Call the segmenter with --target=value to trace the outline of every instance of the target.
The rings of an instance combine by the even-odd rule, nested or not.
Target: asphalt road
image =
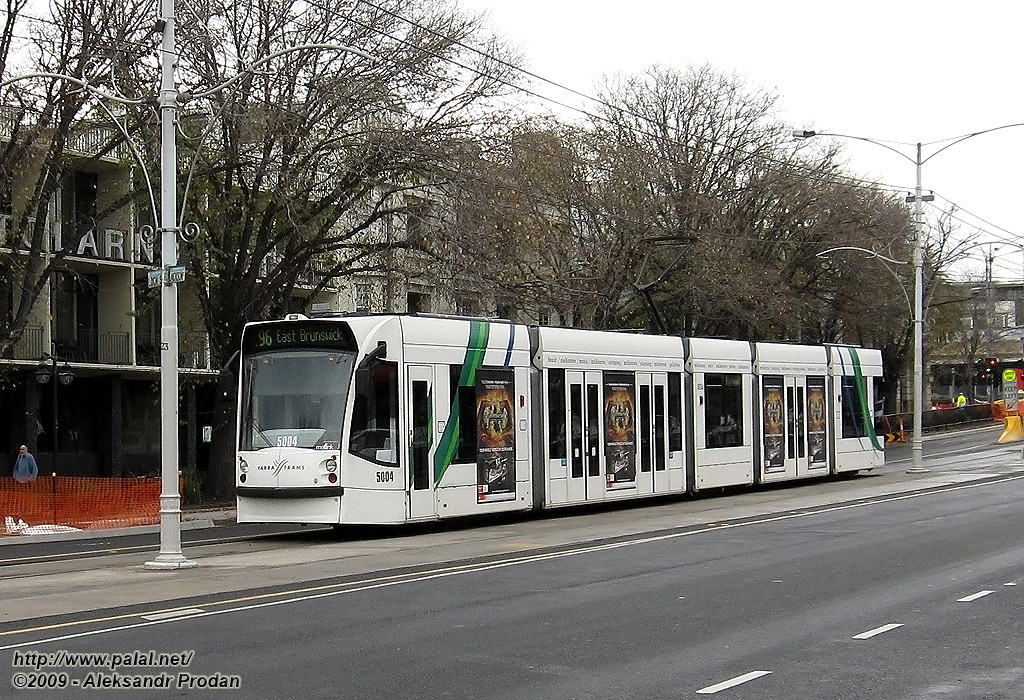
[[[1024,540],[1023,473],[1014,469],[988,479],[841,503],[809,505],[802,495],[826,487],[817,484],[767,493],[794,506],[771,514],[714,518],[666,529],[654,520],[626,535],[531,549],[523,539],[578,526],[577,521],[622,518],[614,513],[513,526],[515,533],[485,556],[406,569],[395,568],[275,588],[273,595],[256,595],[267,582],[255,569],[248,596],[183,598],[177,611],[138,616],[92,613],[89,623],[49,629],[44,624],[8,629],[0,638],[0,653],[11,661],[11,674],[35,674],[43,651],[63,666],[39,668],[46,683],[79,684],[60,691],[62,697],[136,697],[142,691],[82,689],[82,683],[116,678],[110,663],[73,667],[58,652],[194,652],[187,666],[169,656],[153,667],[122,666],[115,673],[189,683],[201,697],[292,698],[676,698],[710,694],[721,698],[992,699],[1024,698],[1024,668],[1019,651],[1024,635]],[[950,471],[984,469],[989,440],[966,448],[961,438],[943,448],[955,453],[944,463]],[[458,556],[465,541],[488,534],[481,529],[430,534]],[[202,683],[240,683],[238,690],[196,689]],[[181,697],[181,689],[145,691],[145,697]],[[635,509],[627,520],[643,520],[657,509]],[[14,689],[0,684],[0,697],[13,696]],[[289,543],[283,549],[327,546]]]
[[[352,528],[336,534],[326,526],[310,526],[224,523],[215,528],[185,529],[180,533],[185,550],[201,554],[204,548],[241,543],[240,548],[247,549],[277,546],[281,543],[376,539],[394,534],[392,529]],[[31,562],[55,561],[105,556],[121,553],[152,552],[159,549],[159,535],[155,532],[137,534],[126,532],[122,534],[111,534],[105,537],[48,541],[43,538],[0,538],[0,568]],[[925,436],[924,465],[938,472],[986,470],[994,458],[1021,454],[1021,445],[997,445],[995,441],[1002,430],[996,425],[986,425],[948,433],[938,433]],[[910,443],[892,443],[886,446],[886,467],[880,474],[898,472],[912,465]],[[807,482],[797,482],[779,487],[768,487],[765,492],[795,488],[808,488]],[[406,528],[403,534],[413,531],[422,531],[429,528]],[[722,498],[734,497],[735,492],[731,491]],[[841,480],[834,487],[842,489]]]

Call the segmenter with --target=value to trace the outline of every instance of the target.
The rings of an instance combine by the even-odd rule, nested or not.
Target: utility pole
[[[177,266],[177,159],[175,135],[178,95],[175,78],[177,58],[175,43],[175,13],[174,0],[162,0],[158,27],[162,27],[161,58],[161,84],[159,98],[161,125],[161,176],[160,217],[161,263],[163,270],[161,285],[161,345],[160,350],[161,406],[161,508],[160,551],[154,560],[145,563],[146,569],[175,570],[195,567],[197,562],[186,559],[181,549],[181,517],[178,469],[179,465],[178,424],[179,420],[177,286],[170,276],[170,268]]]
[[[913,254],[914,272],[914,299],[913,312],[914,336],[913,405],[912,466],[907,469],[907,473],[923,473],[929,470],[923,466],[923,375],[924,279],[923,263],[924,259],[924,221],[922,203],[926,198],[922,196],[922,145],[919,141],[916,145],[916,180],[915,193],[913,197],[915,226]],[[934,199],[931,194],[927,199]]]

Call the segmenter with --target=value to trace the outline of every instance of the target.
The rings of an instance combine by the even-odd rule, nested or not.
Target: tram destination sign
[[[326,322],[300,322],[283,321],[270,324],[253,325],[247,328],[243,341],[243,348],[246,353],[254,353],[295,348],[317,348],[355,351],[357,347],[353,334],[346,324]]]

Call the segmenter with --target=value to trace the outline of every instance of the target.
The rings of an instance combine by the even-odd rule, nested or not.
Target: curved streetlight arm
[[[1009,128],[1024,126],[1024,122],[1002,125],[964,135],[956,138],[921,161],[921,165],[927,162],[932,158],[953,146],[968,139],[985,134]]]
[[[830,253],[840,251],[853,251],[860,252],[880,260],[883,266],[888,272],[894,276],[904,296],[912,317],[915,315],[915,310],[914,305],[903,283],[896,271],[890,267],[888,263],[899,265],[911,264],[905,261],[899,261],[873,250],[856,246],[838,246],[821,251],[815,254],[816,257],[827,258]]]
[[[861,141],[871,143],[882,147],[917,165],[922,165],[946,150],[968,139],[978,136],[1005,129],[1024,126],[1024,122],[1002,125],[952,138],[950,142],[935,151],[925,158],[920,158],[920,148],[922,144],[918,144],[918,157],[914,158],[885,142],[862,136],[829,132],[820,132],[812,130],[793,130],[792,137],[799,139],[805,139],[820,136],[827,136]],[[936,141],[925,145],[934,145],[943,141]]]
[[[130,105],[139,105],[146,104],[147,100],[135,100],[121,97],[106,92],[92,85],[87,81],[65,74],[45,72],[36,72],[16,76],[0,83],[0,89],[17,81],[35,78],[47,78],[66,81],[81,87],[98,100],[97,104],[105,113],[113,124],[117,126],[134,158],[142,171],[154,220],[159,216],[155,201],[155,193],[149,172],[141,155],[132,140],[126,128],[116,117],[104,101],[108,99],[121,104]]]
[[[99,97],[123,104],[130,105],[137,105],[146,104],[150,100],[142,99],[131,99],[108,93],[92,85],[86,80],[72,76],[63,74],[46,72],[34,72],[16,76],[7,80],[0,82],[0,88],[4,87],[18,81],[35,78],[46,78],[63,80],[77,85],[88,90],[92,94]]]
[[[884,142],[870,138],[845,134],[826,132],[819,132],[811,130],[794,130],[791,135],[797,139],[805,139],[823,136],[842,138],[861,141],[871,143],[887,149],[912,163],[917,164],[918,161],[896,148]]]
[[[856,246],[837,246],[816,253],[816,257],[826,257],[829,253],[837,251],[844,251],[849,250],[861,252],[884,261],[895,264],[902,265],[911,263],[904,261],[900,261],[873,250]]]

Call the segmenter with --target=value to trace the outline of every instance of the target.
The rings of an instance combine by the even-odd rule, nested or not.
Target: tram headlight
[[[239,471],[243,474],[247,473],[248,469],[248,463],[243,459],[239,459]]]
[[[338,467],[338,462],[336,457],[332,456],[325,461],[325,468],[329,473],[333,473],[337,471]]]
[[[332,473],[328,474],[328,481],[333,484],[336,483],[338,479],[337,474],[332,472]]]

